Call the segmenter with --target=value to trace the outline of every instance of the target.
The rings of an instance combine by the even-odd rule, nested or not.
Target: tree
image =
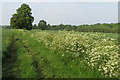
[[[37,29],[38,28],[36,24],[34,24],[32,28],[33,29]]]
[[[34,20],[34,17],[32,17],[31,8],[30,9],[29,5],[25,4],[22,4],[21,7],[16,10],[17,12],[17,13],[12,15],[12,17],[10,21],[10,26],[17,29],[25,29],[29,30],[32,29],[32,24]]]
[[[47,26],[48,31],[50,29],[51,25],[49,23]]]
[[[38,24],[38,28],[42,30],[48,29],[47,28],[47,22],[43,20],[40,20]]]

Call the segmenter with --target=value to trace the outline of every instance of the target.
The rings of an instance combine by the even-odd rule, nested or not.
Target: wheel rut
[[[14,37],[12,37],[13,41],[12,39],[11,44],[9,47],[7,52],[5,53],[8,55],[5,55],[6,56],[5,59],[2,59],[2,77],[5,78],[10,78],[8,77],[12,78],[16,78],[17,73],[16,75],[15,72],[16,72],[14,68],[16,65],[15,65],[17,58],[17,47],[16,42]],[[4,54],[4,53],[3,51],[3,56]]]

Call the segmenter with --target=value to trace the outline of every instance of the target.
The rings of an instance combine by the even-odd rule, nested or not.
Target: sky
[[[3,2],[1,7],[0,10],[0,12],[2,7],[2,15],[0,15],[1,18],[2,16],[2,20],[0,24],[5,25],[9,25],[10,19],[12,16],[12,14],[16,13],[16,9],[18,9],[22,3],[26,3],[27,4],[31,7],[32,11],[32,16],[34,17],[34,21],[33,24],[39,24],[37,23],[41,20],[45,20],[48,23],[52,25],[59,24],[68,24],[75,25],[88,24],[105,23],[117,23],[118,21],[118,2]]]
[[[0,0],[0,2],[119,2],[119,0]]]

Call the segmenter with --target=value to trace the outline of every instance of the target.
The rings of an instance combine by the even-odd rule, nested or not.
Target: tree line
[[[113,33],[117,33],[118,31],[118,23],[113,23],[109,24],[105,23],[101,24],[99,23],[91,25],[78,25],[80,26],[72,25],[66,25],[62,24],[58,25],[53,25],[47,24],[43,26],[39,25],[41,23],[38,23],[38,26],[35,24],[32,29],[36,29],[47,30],[62,30],[71,31],[72,30],[82,32],[100,32]]]
[[[110,32],[114,33],[118,32],[118,23],[110,23],[112,24],[102,23],[104,24],[99,23],[91,25],[78,25],[80,26],[72,25],[66,25],[62,24],[58,25],[54,25],[46,24],[48,23],[44,20],[40,20],[38,24],[32,25],[33,21],[34,21],[34,17],[32,16],[31,7],[30,9],[29,5],[25,4],[22,4],[20,8],[17,9],[15,14],[13,14],[10,20],[10,26],[9,28],[21,29],[25,29],[29,30],[34,29],[49,30],[65,30],[70,31],[72,30],[82,32]]]

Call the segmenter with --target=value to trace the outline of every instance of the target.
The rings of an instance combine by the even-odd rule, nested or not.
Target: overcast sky
[[[32,9],[32,11],[34,18],[35,19],[33,24],[38,24],[39,20],[45,20],[50,24],[70,24],[74,25],[87,24],[104,23],[117,23],[118,21],[118,3],[116,2],[26,2]],[[15,13],[17,8],[19,8],[22,3],[20,2],[6,2],[2,3],[2,16],[1,15],[0,17],[2,17],[2,23],[4,25],[8,25],[10,21],[11,16]]]

